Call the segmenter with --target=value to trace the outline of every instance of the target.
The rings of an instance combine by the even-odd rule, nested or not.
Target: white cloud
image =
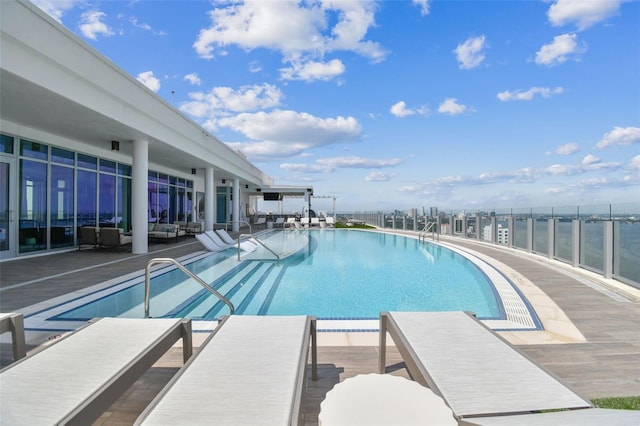
[[[221,116],[226,116],[230,113],[236,113],[276,107],[280,105],[283,94],[277,87],[269,84],[243,86],[236,90],[229,87],[215,87],[207,93],[203,92],[193,92],[188,95],[190,100],[180,106],[180,110],[196,118],[203,118],[211,120]]]
[[[510,101],[514,100],[525,101],[529,101],[533,99],[535,95],[540,95],[545,98],[548,98],[554,95],[563,93],[563,87],[548,88],[550,87],[533,87],[525,91],[521,91],[517,90],[512,92],[508,91],[501,92],[497,94],[497,98],[502,101]]]
[[[199,56],[210,59],[229,46],[235,46],[247,50],[262,48],[278,51],[282,54],[285,63],[296,64],[289,68],[283,68],[283,78],[301,78],[306,75],[313,79],[318,77],[318,70],[302,73],[297,70],[306,70],[305,63],[323,63],[322,58],[328,53],[336,51],[348,51],[364,56],[377,63],[385,59],[387,52],[377,43],[366,39],[367,32],[375,23],[374,16],[378,6],[375,2],[365,0],[341,2],[300,2],[296,0],[266,1],[258,0],[219,2],[217,7],[210,12],[211,26],[201,30],[193,46]],[[341,63],[330,61],[328,70],[323,66],[319,73],[327,78],[335,74]]]
[[[388,181],[397,176],[398,175],[394,173],[380,172],[371,172],[370,174],[366,176],[364,180],[368,182],[381,182]]]
[[[422,115],[428,115],[429,111],[426,106],[421,106],[417,108],[413,109],[407,108],[405,101],[399,101],[390,107],[390,113],[395,116],[400,118],[408,116],[417,114]]]
[[[536,54],[535,63],[550,66],[558,65],[565,62],[571,58],[575,60],[579,59],[579,55],[586,51],[586,46],[583,42],[582,46],[578,46],[576,34],[565,34],[554,37],[554,39],[550,44],[544,45],[541,48]]]
[[[243,134],[253,142],[243,142],[229,143],[233,148],[241,151],[252,160],[261,159],[270,159],[300,155],[306,151],[313,148],[352,141],[356,141],[361,136],[361,127],[358,121],[352,117],[321,118],[305,113],[300,113],[288,110],[276,110],[271,112],[245,113],[234,116],[218,119],[217,124]]]
[[[406,108],[406,104],[404,101],[399,101],[390,108],[390,113],[397,117],[403,117],[416,114],[415,113],[415,111]]]
[[[343,63],[338,59],[334,59],[328,62],[320,62],[310,61],[303,63],[292,63],[291,67],[280,69],[282,79],[287,80],[295,80],[312,81],[317,80],[328,81],[344,73],[345,67]]]
[[[471,110],[466,106],[458,103],[458,100],[455,98],[447,98],[440,104],[438,108],[438,112],[443,114],[456,115],[463,113]]]
[[[201,84],[201,80],[197,73],[193,72],[195,73],[191,73],[184,76],[184,81],[188,81],[191,85],[195,85],[198,86]]]
[[[632,145],[640,142],[640,127],[626,127],[626,128],[615,126],[613,130],[605,134],[602,140],[597,143],[596,147],[600,149],[615,145]]]
[[[597,157],[591,154],[589,154],[583,158],[582,163],[584,165],[590,165],[598,163],[601,161],[600,158]]]
[[[421,15],[424,16],[428,14],[429,14],[430,5],[429,4],[430,0],[412,0],[412,3],[420,8]]]
[[[97,40],[98,35],[109,36],[115,34],[111,30],[102,20],[106,18],[106,14],[100,11],[93,10],[93,11],[84,12],[81,16],[81,23],[79,26],[81,33],[86,37],[93,40]]]
[[[575,23],[579,31],[583,30],[601,21],[618,14],[622,0],[556,0],[550,7],[547,13],[550,23],[555,26],[561,26],[570,23]]]
[[[62,17],[65,12],[75,7],[76,4],[84,2],[86,0],[31,0],[34,4],[48,14],[53,18],[59,22],[61,22]]]
[[[305,173],[323,173],[332,172],[338,169],[377,169],[397,166],[403,162],[399,159],[374,159],[352,156],[348,157],[342,157],[324,158],[316,160],[315,163],[310,164],[300,163],[283,163],[279,167],[290,172]]]
[[[143,84],[152,91],[156,92],[160,89],[161,85],[159,80],[154,76],[153,71],[148,71],[138,74],[136,79]]]
[[[459,68],[464,69],[471,69],[477,67],[484,61],[485,57],[484,50],[487,47],[485,35],[474,37],[468,39],[463,43],[458,45],[454,51],[459,63]]]
[[[634,170],[640,171],[640,155],[635,155],[631,160],[628,166],[629,169]]]
[[[554,151],[550,152],[547,152],[547,155],[555,154],[560,155],[570,155],[575,153],[579,151],[579,147],[577,143],[569,143],[557,147]]]
[[[140,22],[136,17],[132,17],[128,20],[133,26],[149,32],[155,35],[159,35],[162,36],[167,35],[167,33],[163,31],[153,29],[150,24]]]
[[[262,71],[262,65],[260,65],[260,63],[256,61],[251,61],[249,64],[249,71],[252,73],[256,73]]]

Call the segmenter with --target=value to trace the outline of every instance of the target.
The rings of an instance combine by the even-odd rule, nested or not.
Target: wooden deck
[[[457,246],[467,247],[492,257],[516,270],[543,290],[564,312],[586,339],[585,343],[561,344],[525,344],[518,346],[528,355],[550,370],[567,384],[589,398],[640,395],[640,303],[611,293],[599,287],[597,282],[588,282],[576,275],[564,273],[536,256],[529,256],[482,244],[455,239]],[[19,311],[26,307],[142,269],[152,257],[179,257],[201,250],[201,246],[192,238],[177,243],[151,245],[149,254],[133,255],[129,252],[91,249],[9,261],[0,263],[0,312]],[[378,355],[375,333],[365,333],[371,344],[361,344],[361,339],[353,339],[357,343],[345,344],[343,339],[335,340],[326,335],[320,335],[319,360],[319,381],[309,383],[304,400],[306,425],[317,425],[317,415],[324,396],[335,384],[358,374],[376,372]],[[182,362],[182,348],[174,348],[164,357],[95,423],[113,425],[130,425],[146,405],[178,369]],[[393,365],[392,374],[409,377],[395,348],[390,349],[387,365]],[[27,341],[27,351],[38,350],[38,346],[47,343],[51,336],[43,335]],[[1,347],[0,360],[3,366],[11,361],[11,348],[3,338]]]

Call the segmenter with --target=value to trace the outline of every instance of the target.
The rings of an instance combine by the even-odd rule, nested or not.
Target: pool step
[[[271,261],[245,261],[238,267],[216,280],[209,283],[212,287],[229,299],[234,305],[237,314],[257,314],[266,310],[276,288],[286,267],[278,265]],[[216,297],[206,290],[201,288],[197,293],[193,294],[168,313],[166,316],[211,320],[230,313],[228,307]]]

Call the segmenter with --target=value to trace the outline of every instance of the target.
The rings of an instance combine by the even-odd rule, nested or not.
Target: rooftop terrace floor
[[[640,299],[638,291],[544,259],[540,257],[468,240],[441,238],[446,242],[490,257],[509,268],[510,278],[520,285],[518,281],[529,282],[557,305],[559,312],[537,307],[537,313],[544,324],[554,324],[558,312],[573,325],[583,339],[567,339],[578,343],[561,343],[562,339],[540,338],[540,332],[524,332],[504,336],[521,350],[584,396],[590,398],[640,395]],[[148,255],[134,255],[129,251],[96,250],[90,249],[0,262],[0,312],[24,312],[27,307],[143,269],[149,260],[156,257],[178,258],[203,249],[195,239],[188,239],[178,243],[150,245]],[[305,424],[315,426],[321,402],[326,394],[335,384],[358,374],[377,372],[377,333],[320,333],[318,351],[319,381],[310,382],[304,397]],[[147,404],[180,367],[182,359],[181,348],[173,348],[118,401],[95,424],[116,425],[131,424]],[[55,339],[55,335],[29,333],[27,337],[28,353],[39,350]],[[409,377],[397,352],[393,347],[388,356],[391,374]],[[3,338],[0,353],[2,367],[10,363],[11,349]],[[193,338],[196,345],[204,339]]]

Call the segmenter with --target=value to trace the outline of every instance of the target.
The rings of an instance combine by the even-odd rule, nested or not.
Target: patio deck
[[[518,347],[536,361],[550,370],[570,386],[590,398],[640,395],[640,302],[610,291],[593,279],[554,266],[538,257],[464,240],[455,239],[447,241],[492,257],[513,269],[539,287],[560,307],[586,339],[585,343],[557,344],[529,344],[525,338]],[[25,307],[136,271],[142,270],[150,259],[157,257],[180,257],[202,249],[195,239],[187,239],[178,243],[150,245],[150,254],[132,256],[131,252],[92,249],[14,260],[0,263],[0,312],[20,311]],[[320,404],[326,394],[335,384],[358,374],[376,372],[378,356],[377,333],[353,333],[339,336],[335,333],[321,333],[318,352],[319,381],[309,383],[304,399],[305,420],[307,425],[316,425]],[[112,425],[131,424],[146,405],[179,368],[182,360],[181,348],[174,348],[164,357],[95,423]],[[392,347],[388,357],[388,364],[394,365],[392,374],[408,377],[397,351]],[[52,336],[44,334],[28,338],[27,351],[33,351],[46,344]],[[3,338],[0,362],[5,366],[11,361],[11,349]],[[544,319],[545,311],[537,313]]]

